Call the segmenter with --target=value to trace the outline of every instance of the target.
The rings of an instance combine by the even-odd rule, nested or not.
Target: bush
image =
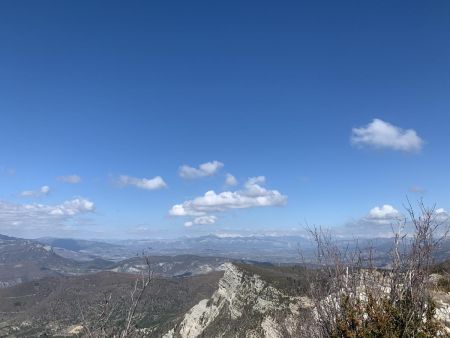
[[[418,338],[449,337],[442,323],[435,318],[436,306],[432,299],[429,282],[429,276],[433,262],[433,252],[447,232],[438,231],[440,224],[436,222],[434,208],[427,208],[420,202],[420,216],[416,217],[411,206],[408,210],[410,223],[415,230],[411,237],[402,236],[399,231],[394,234],[394,245],[391,252],[391,269],[382,271],[373,268],[370,249],[362,250],[358,248],[351,252],[339,248],[328,233],[319,228],[310,229],[311,234],[316,242],[318,263],[321,267],[317,275],[322,279],[312,283],[311,294],[315,304],[315,313],[310,336],[338,338],[413,337]],[[441,278],[439,288],[450,290],[450,280]],[[324,274],[329,277],[327,282],[323,283]],[[406,224],[405,220],[398,229],[402,230]]]

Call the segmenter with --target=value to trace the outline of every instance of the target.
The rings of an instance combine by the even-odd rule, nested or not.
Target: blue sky
[[[280,2],[258,1],[196,2],[100,1],[2,1],[0,7],[0,233],[32,237],[46,235],[82,237],[168,237],[214,233],[293,233],[306,222],[336,227],[357,224],[376,234],[387,219],[401,213],[407,195],[414,200],[423,196],[427,202],[444,209],[450,208],[448,193],[450,102],[450,3],[446,1],[343,1]],[[194,208],[189,202],[211,190],[215,192],[214,200],[197,200]],[[199,169],[187,171],[201,177],[180,177],[180,167],[184,165]],[[221,162],[205,174],[198,166],[215,161]],[[226,173],[232,174],[239,183],[233,187],[225,184]],[[186,202],[183,215],[173,215],[172,207]],[[364,135],[353,142],[357,127]],[[265,176],[246,185],[250,178]],[[213,203],[204,209],[198,203]],[[144,183],[159,176],[161,180]]]

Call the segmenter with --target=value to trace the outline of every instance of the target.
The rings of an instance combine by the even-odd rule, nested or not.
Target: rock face
[[[264,281],[261,277],[243,270],[231,263],[224,263],[225,271],[218,288],[211,298],[202,300],[188,311],[180,323],[166,334],[165,338],[174,337],[190,338],[197,337],[240,337],[244,336],[249,337],[261,337],[280,338],[293,335],[295,330],[295,324],[302,309],[310,308],[311,305],[307,298],[290,296]]]

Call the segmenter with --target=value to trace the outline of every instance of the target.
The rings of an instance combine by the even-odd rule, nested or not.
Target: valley
[[[108,260],[95,256],[92,249],[98,243],[86,241],[82,246],[75,246],[76,240],[50,243],[64,247],[58,248],[39,241],[2,236],[0,243],[0,336],[11,337],[45,336],[50,337],[90,337],[89,332],[98,332],[101,322],[111,336],[115,327],[120,327],[132,302],[130,295],[143,278],[151,271],[151,280],[136,308],[133,337],[195,338],[200,337],[257,337],[276,338],[305,336],[314,315],[315,302],[310,297],[310,286],[316,277],[313,265],[288,264],[197,255],[133,256],[120,261]],[[437,314],[443,322],[450,322],[450,299],[442,291],[434,293],[438,303]],[[449,264],[445,262],[435,267],[437,281],[445,276]],[[78,251],[87,256],[89,251],[90,260],[68,258],[67,251],[74,257]],[[112,250],[123,247],[102,243],[103,247]],[[65,249],[65,258],[58,254],[58,249]]]

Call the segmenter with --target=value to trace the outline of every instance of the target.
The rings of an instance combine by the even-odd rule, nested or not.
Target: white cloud
[[[157,176],[151,179],[145,178],[137,178],[124,175],[121,175],[117,180],[120,185],[125,186],[134,186],[141,189],[150,190],[154,190],[161,189],[167,187],[167,185],[163,179],[159,176]]]
[[[435,220],[439,222],[444,222],[450,220],[450,214],[443,208],[439,208],[435,210]]]
[[[49,212],[51,215],[68,216],[73,216],[82,213],[87,212],[94,211],[95,207],[94,203],[89,200],[82,198],[76,198],[71,200],[63,202],[63,203],[55,206],[51,206]]]
[[[193,222],[195,223],[193,224],[206,225],[213,224],[217,221],[217,217],[213,215],[206,215],[208,216],[204,216],[196,217]]]
[[[375,148],[387,148],[395,150],[409,152],[420,151],[423,145],[423,141],[414,130],[410,129],[405,130],[379,119],[375,119],[370,123],[364,127],[354,128],[352,130],[351,142],[355,145],[362,146],[371,146]]]
[[[373,237],[392,237],[392,226],[395,226],[404,216],[395,208],[391,205],[385,204],[381,206],[376,206],[369,211],[367,215],[358,219],[348,222],[342,228],[337,230],[344,236]]]
[[[218,161],[211,161],[213,162],[208,162],[201,164],[196,168],[186,165],[182,165],[179,169],[179,176],[188,179],[192,179],[204,177],[211,176],[217,173],[224,165],[224,164]]]
[[[226,175],[225,184],[229,186],[234,186],[238,184],[238,182],[236,178],[232,174],[228,173]]]
[[[48,195],[50,192],[50,187],[45,185],[36,190],[32,190],[24,191],[20,193],[20,196],[24,197],[28,197],[35,198],[42,197]]]
[[[399,211],[392,206],[387,204],[386,204],[381,207],[377,206],[371,209],[368,214],[367,219],[374,220],[389,220],[398,219],[401,215]]]
[[[39,203],[29,204],[17,204],[0,201],[0,229],[10,229],[19,228],[20,230],[27,229],[33,229],[59,227],[65,226],[66,222],[81,214],[89,213],[94,211],[95,207],[94,203],[87,199],[81,197],[77,197],[59,204],[53,205],[37,204]]]
[[[238,209],[258,207],[280,206],[287,203],[287,196],[283,195],[278,190],[269,190],[264,187],[265,181],[265,176],[260,176],[248,179],[244,186],[244,189],[236,191],[225,191],[218,194],[212,190],[207,192],[202,196],[186,201],[181,204],[176,204],[170,209],[169,214],[173,216],[192,216],[196,217],[190,225],[195,224],[213,224],[205,222],[217,221],[216,217],[212,218],[208,213],[215,212],[222,212],[233,209]],[[200,216],[206,216],[210,218],[203,218]]]
[[[217,217],[213,215],[205,215],[207,216],[203,216],[197,217],[190,221],[185,222],[184,225],[187,227],[189,227],[195,224],[196,225],[211,225],[217,222]]]
[[[377,206],[371,209],[367,215],[363,217],[347,223],[340,230],[343,236],[347,236],[351,235],[361,237],[391,237],[394,235],[393,230],[396,231],[401,227],[402,234],[410,234],[414,233],[414,226],[407,214],[405,215],[400,212],[391,205],[386,204],[381,207]],[[449,225],[450,215],[446,210],[442,208],[434,209],[434,215],[433,220],[439,223]]]
[[[77,175],[69,175],[65,176],[61,176],[57,177],[57,180],[62,182],[72,184],[76,184],[81,182],[81,177]]]

